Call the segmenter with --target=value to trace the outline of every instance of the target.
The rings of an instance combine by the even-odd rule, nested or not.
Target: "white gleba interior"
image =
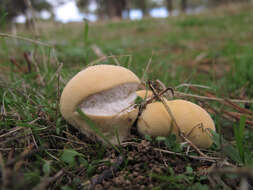
[[[137,87],[138,89],[138,84],[134,83],[127,83],[115,87],[105,91],[100,92],[90,96],[83,101],[80,106],[81,109],[85,114],[103,116],[109,116],[118,114],[122,114],[124,112],[128,112],[132,110],[133,109],[133,105],[137,96],[136,93]]]

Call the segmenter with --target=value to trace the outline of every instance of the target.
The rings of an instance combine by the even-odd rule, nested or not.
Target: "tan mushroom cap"
[[[148,98],[150,98],[153,94],[153,92],[149,90],[139,90],[135,92],[137,93],[136,94],[143,99]]]
[[[72,125],[77,128],[83,133],[87,135],[91,134],[96,135],[76,111],[78,107],[93,121],[100,130],[113,144],[117,144],[117,139],[115,135],[115,129],[117,131],[120,142],[121,141],[128,136],[130,127],[136,119],[138,112],[138,110],[132,108],[128,109],[130,102],[134,102],[135,91],[136,91],[140,82],[139,78],[130,70],[120,66],[110,65],[95,65],[97,66],[92,66],[85,69],[76,74],[66,85],[62,93],[60,101],[60,110],[64,118]],[[121,111],[117,110],[117,104],[122,107]],[[102,107],[101,112],[98,106]],[[107,106],[109,110],[107,114]],[[113,101],[115,97],[115,103]],[[98,136],[101,141],[102,139]]]
[[[165,107],[161,102],[157,102],[149,104],[138,119],[137,127],[139,132],[144,135],[146,134],[154,137],[159,136],[167,136],[171,133],[176,134],[179,142],[183,140],[178,136],[179,132],[177,126],[179,127],[181,132],[193,143],[197,146],[201,148],[207,148],[211,146],[212,142],[211,134],[209,130],[215,131],[215,126],[213,121],[209,114],[205,110],[199,106],[191,102],[183,100],[173,100],[171,101],[166,101],[166,102],[170,109],[174,118],[176,119],[177,127],[175,123],[172,123],[172,119]]]

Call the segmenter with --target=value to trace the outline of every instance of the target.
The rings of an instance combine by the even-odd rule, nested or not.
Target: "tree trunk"
[[[167,10],[170,16],[172,16],[172,12],[173,8],[172,0],[166,0],[166,4]]]
[[[149,15],[148,11],[147,2],[144,0],[140,0],[139,2],[139,6],[143,14],[143,16],[148,16]]]
[[[106,8],[107,12],[106,10],[108,16],[110,17],[108,18],[119,17],[117,18],[122,18],[122,13],[126,8],[126,4],[127,6],[126,0],[107,0],[103,2],[106,3]]]
[[[181,8],[182,12],[185,12],[187,7],[187,0],[181,0]]]

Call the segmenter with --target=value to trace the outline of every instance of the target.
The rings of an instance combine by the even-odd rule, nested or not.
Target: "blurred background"
[[[86,18],[90,21],[95,21],[113,19],[140,19],[144,17],[161,17],[176,16],[182,13],[189,14],[194,14],[199,13],[207,9],[226,4],[233,3],[251,2],[251,0],[53,0],[0,0],[0,15],[1,15],[11,22],[24,23],[29,23],[33,15],[38,19],[59,21],[64,23],[69,22],[79,22]],[[32,9],[28,8],[32,6]]]

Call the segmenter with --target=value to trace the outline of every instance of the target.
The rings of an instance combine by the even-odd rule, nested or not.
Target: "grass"
[[[20,39],[0,37],[0,98],[1,102],[0,121],[0,184],[5,189],[41,189],[46,188],[66,190],[86,187],[90,179],[113,165],[119,153],[112,148],[106,148],[100,144],[91,141],[68,124],[61,116],[58,105],[60,94],[68,80],[85,66],[98,58],[91,46],[95,44],[106,55],[115,55],[122,65],[129,68],[141,78],[147,64],[152,55],[152,63],[146,77],[151,80],[160,79],[166,86],[175,87],[183,83],[205,85],[212,89],[199,89],[198,94],[203,96],[211,92],[214,96],[241,99],[252,99],[253,67],[251,63],[253,47],[252,28],[253,19],[252,6],[231,6],[210,11],[201,15],[182,16],[165,19],[155,19],[149,18],[136,21],[127,21],[94,23],[63,24],[39,23],[40,35],[39,40],[55,46],[50,47]],[[186,148],[174,142],[174,137],[152,139],[148,137],[144,141],[133,128],[131,143],[118,147],[121,154],[127,156],[113,178],[103,183],[104,187],[113,187],[133,189],[139,188],[154,189],[222,189],[227,188],[234,189],[240,186],[241,179],[252,180],[250,169],[253,162],[252,156],[253,140],[252,125],[246,121],[252,121],[252,115],[245,112],[240,112],[239,119],[235,120],[224,113],[237,111],[233,107],[214,101],[204,101],[213,109],[208,109],[215,122],[217,129],[212,147],[204,151],[207,155],[222,158],[237,168],[233,173],[217,174],[215,178],[207,172],[213,168],[212,163],[191,158],[185,155]],[[18,26],[18,35],[34,40],[34,34]],[[253,111],[252,104],[237,103],[241,107]],[[191,88],[185,87],[178,90],[187,93],[197,93]],[[116,64],[112,58],[98,62],[105,64]],[[6,25],[3,14],[0,18],[0,24]],[[195,151],[189,151],[190,156],[200,156]],[[189,99],[199,104],[204,104],[198,99]],[[247,171],[241,176],[241,167]],[[166,150],[162,154],[159,150]],[[217,162],[222,165],[226,162]],[[6,26],[5,32],[9,32]]]

